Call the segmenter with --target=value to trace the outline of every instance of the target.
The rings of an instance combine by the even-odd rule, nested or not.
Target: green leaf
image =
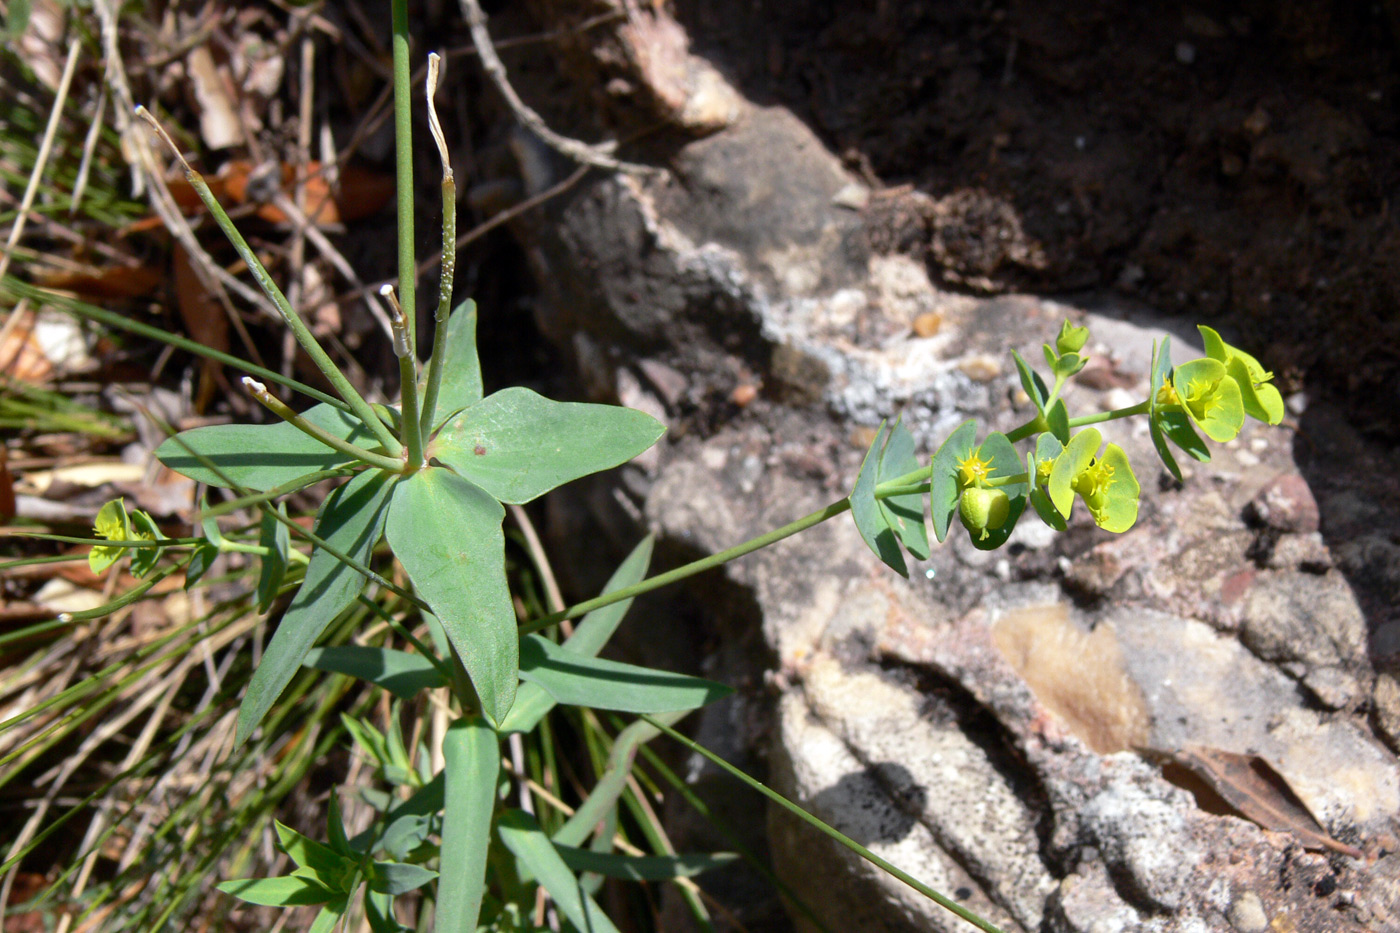
[[[1076,496],[1071,484],[1091,464],[1101,445],[1101,433],[1093,428],[1087,428],[1074,436],[1055,462],[1048,485],[1049,498],[1061,516],[1068,520]]]
[[[184,588],[188,590],[197,583],[200,578],[206,574],[220,553],[217,547],[207,541],[201,541],[193,547],[190,558],[185,569],[185,581]]]
[[[661,881],[683,877],[692,877],[713,869],[723,867],[737,860],[738,856],[732,853],[694,854],[659,856],[633,856],[616,853],[606,853],[553,843],[555,848],[565,865],[573,871],[587,871],[632,881]]]
[[[1027,482],[1004,484],[997,487],[1009,497],[1007,518],[995,529],[987,528],[985,538],[977,534],[969,535],[975,547],[984,550],[994,550],[1002,546],[1010,536],[1025,506]],[[978,448],[978,456],[991,464],[988,474],[989,479],[1013,476],[1022,472],[1023,462],[1012,444],[1004,434],[994,432],[988,435]]]
[[[1085,501],[1098,525],[1105,530],[1116,533],[1125,532],[1135,524],[1139,509],[1140,486],[1133,472],[1125,452],[1117,445],[1109,442],[1100,461],[1102,469],[1106,470],[1110,477],[1105,488],[1097,495],[1086,497]]]
[[[199,482],[218,487],[228,487],[230,483],[257,491],[265,491],[309,473],[344,464],[352,460],[347,455],[324,445],[288,423],[280,421],[274,424],[260,425],[233,424],[196,428],[166,439],[155,452],[156,457],[169,468]],[[374,435],[352,415],[326,404],[319,404],[302,413],[303,418],[335,435],[371,451],[380,447]],[[203,465],[197,454],[209,459],[228,480]]]
[[[731,693],[731,688],[708,680],[582,655],[557,645],[535,633],[520,640],[521,679],[541,685],[558,703],[636,713],[670,712],[697,708]]]
[[[336,926],[343,916],[344,910],[331,906],[326,906],[319,911],[307,933],[333,933]]]
[[[365,586],[365,578],[320,547],[313,553],[301,586],[284,615],[251,680],[239,712],[235,740],[240,745],[247,738],[300,667],[306,655],[329,624],[352,603]],[[359,562],[366,563],[382,533],[394,478],[376,470],[359,474],[332,492],[319,511],[314,532],[338,551]]]
[[[284,876],[275,878],[230,880],[217,885],[218,890],[232,895],[246,902],[264,906],[282,907],[324,904],[337,899],[337,894],[308,878],[301,876]]]
[[[439,773],[430,781],[412,793],[408,800],[384,799],[385,806],[375,808],[386,813],[384,833],[385,838],[396,831],[397,824],[402,821],[412,822],[435,815],[444,808],[445,780],[443,773]],[[349,845],[355,852],[364,852],[375,840],[375,829],[372,827],[349,840]]]
[[[267,612],[278,593],[287,569],[289,544],[289,532],[287,526],[278,520],[268,511],[263,511],[261,518],[259,536],[259,545],[268,549],[268,553],[262,557],[259,578],[255,589],[259,613]],[[276,506],[283,517],[287,515],[285,503]]]
[[[164,552],[164,548],[138,548],[133,550],[131,568],[133,575],[139,578],[146,576],[156,565],[160,557]],[[131,529],[137,539],[148,539],[153,541],[163,537],[162,533],[148,513],[138,509],[130,513]]]
[[[358,862],[337,852],[331,847],[316,841],[275,820],[274,826],[282,847],[298,868],[308,870],[315,881],[330,890],[342,893],[349,893],[348,883]]]
[[[1031,369],[1017,351],[1013,350],[1012,354],[1023,389],[1035,407],[1038,413],[1044,415],[1044,406],[1049,396],[1049,392],[1040,376]]]
[[[1028,456],[1027,466],[1028,474],[1032,479],[1032,488],[1028,498],[1035,511],[1047,525],[1058,531],[1064,531],[1067,526],[1065,520],[1058,512],[1050,501],[1044,484],[1036,480],[1039,464],[1044,461],[1048,461],[1052,464],[1062,451],[1063,447],[1058,440],[1049,434],[1040,434],[1037,439],[1036,450]]]
[[[1151,366],[1149,396],[1149,430],[1154,447],[1163,463],[1178,482],[1182,480],[1180,469],[1166,442],[1165,429],[1163,422],[1164,411],[1161,407],[1159,396],[1171,371],[1170,348],[1170,337],[1164,337],[1160,345],[1154,343]],[[1197,446],[1205,446],[1196,438]]]
[[[12,42],[19,39],[25,32],[30,21],[32,9],[32,0],[12,0],[9,4],[5,31]]]
[[[878,481],[880,455],[888,435],[886,423],[882,422],[872,443],[866,454],[852,492],[849,497],[853,519],[862,538],[875,555],[885,564],[903,576],[908,577],[908,569],[894,531],[890,526],[875,496],[875,488]]]
[[[103,504],[95,519],[94,530],[96,535],[106,539],[120,541],[133,540],[133,530],[123,499],[119,498]],[[105,571],[124,555],[128,549],[121,546],[94,545],[90,550],[88,559],[90,570],[94,573],[101,573]]]
[[[340,720],[354,742],[368,754],[381,769],[392,760],[385,737],[375,726],[368,722],[345,713],[340,713]]]
[[[576,928],[593,933],[618,933],[617,929],[593,899],[581,890],[578,879],[564,862],[548,837],[540,830],[533,817],[523,811],[511,810],[502,815],[497,826],[502,842],[523,863],[550,895],[561,912]]]
[[[436,412],[439,425],[453,415],[481,400],[484,395],[476,339],[478,316],[476,303],[469,298],[453,310],[449,319],[444,351],[444,369],[441,377]]]
[[[500,763],[499,738],[481,718],[457,721],[449,728],[443,744],[446,778],[439,882],[437,888],[437,933],[475,933],[485,886],[487,855],[491,839],[491,822],[496,802],[496,789]]]
[[[932,460],[931,477],[930,512],[936,537],[940,543],[945,540],[953,517],[958,511],[960,489],[958,481],[959,463],[969,457],[976,448],[976,421],[968,420],[953,431],[940,447]]]
[[[1179,447],[1200,462],[1208,462],[1211,458],[1209,448],[1196,432],[1192,421],[1187,414],[1179,409],[1162,411],[1159,416],[1161,431]]]
[[[1216,360],[1202,358],[1187,362],[1175,369],[1173,381],[1184,408],[1194,422],[1208,438],[1218,442],[1227,442],[1237,436],[1242,427],[1245,415],[1242,394],[1238,383],[1228,376],[1225,365]]]
[[[1284,413],[1284,404],[1278,389],[1270,384],[1272,373],[1267,372],[1255,357],[1225,342],[1215,330],[1202,324],[1197,327],[1202,336],[1207,356],[1225,364],[1229,375],[1240,387],[1246,414],[1272,425],[1280,423]]]
[[[586,614],[562,647],[566,650],[595,657],[611,637],[632,604],[629,598]],[[499,729],[503,732],[530,732],[557,703],[543,687],[535,683],[523,683],[519,688],[515,703]],[[648,535],[633,550],[613,574],[603,589],[605,594],[634,585],[645,577],[653,550],[654,538]]]
[[[627,599],[595,610],[585,615],[564,645],[569,651],[595,657],[611,638],[634,601]],[[605,585],[600,595],[611,593],[639,583],[646,575],[654,545],[654,538],[648,535],[632,551],[616,570]]]
[[[397,921],[393,909],[394,896],[373,890],[367,887],[364,896],[365,919],[372,933],[413,933],[412,929],[404,926]]]
[[[1069,442],[1070,434],[1069,415],[1063,399],[1057,399],[1055,403],[1046,413],[1046,420],[1049,431],[1060,443],[1065,444]]]
[[[919,560],[927,560],[931,554],[924,509],[924,493],[909,494],[877,500],[885,521],[896,534],[912,556]],[[903,476],[919,468],[913,435],[898,421],[892,430],[881,456],[877,479],[881,483]]]
[[[412,863],[390,862],[373,862],[369,882],[369,886],[371,890],[391,896],[396,896],[419,888],[438,877],[438,873]]]
[[[409,476],[397,486],[385,530],[390,544],[420,594],[429,603],[466,668],[488,718],[493,724],[501,722],[513,703],[518,681],[518,636],[516,619],[505,576],[504,539],[501,525],[505,513],[501,504],[476,485],[445,469],[428,468]]]
[[[407,860],[413,851],[424,842],[433,830],[434,817],[427,815],[414,815],[397,819],[385,830],[380,842],[381,847],[392,857],[399,860]]]
[[[522,504],[576,478],[623,464],[652,446],[665,430],[661,424],[645,413],[617,406],[554,402],[520,386],[494,393],[451,419],[442,429],[429,453],[504,503]]]
[[[331,848],[342,855],[351,856],[352,852],[346,834],[337,792],[333,788],[328,796],[328,838]]]
[[[345,674],[374,684],[405,700],[413,699],[420,691],[446,686],[448,681],[434,664],[423,656],[393,649],[365,646],[350,645],[314,648],[308,653],[304,661],[305,666],[329,672]]]

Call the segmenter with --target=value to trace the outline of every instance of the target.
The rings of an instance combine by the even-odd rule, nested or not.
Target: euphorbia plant
[[[359,891],[372,929],[398,931],[394,897],[427,886],[441,931],[513,928],[519,910],[541,886],[575,928],[615,930],[591,896],[597,873],[637,878],[673,878],[720,863],[712,856],[635,859],[612,852],[612,830],[636,745],[658,735],[682,714],[727,692],[717,683],[598,659],[632,597],[754,551],[849,510],[862,537],[881,560],[901,574],[930,555],[929,516],[937,542],[945,541],[955,514],[975,547],[989,551],[1006,544],[1029,505],[1051,528],[1065,529],[1077,498],[1099,528],[1124,533],[1136,522],[1140,486],[1124,451],[1089,425],[1145,414],[1166,468],[1180,476],[1166,438],[1200,460],[1210,456],[1196,429],[1219,443],[1238,434],[1245,414],[1277,424],[1282,402],[1259,363],[1202,327],[1208,356],[1172,368],[1167,340],[1154,350],[1148,398],[1129,408],[1072,417],[1061,394],[1085,364],[1089,329],[1066,322],[1044,352],[1050,383],[1015,355],[1020,381],[1036,413],[1012,432],[981,435],[974,420],[961,424],[924,465],[904,424],[880,425],[849,496],[767,534],[692,564],[644,580],[651,544],[645,541],[621,567],[602,596],[523,623],[513,607],[504,554],[504,506],[526,503],[573,479],[623,463],[656,443],[664,427],[646,414],[612,406],[555,402],[521,387],[483,395],[471,301],[451,312],[456,190],[435,113],[429,112],[443,162],[444,259],[430,357],[422,373],[415,355],[406,29],[403,2],[396,2],[394,47],[400,172],[401,312],[392,291],[394,344],[402,379],[398,406],[371,405],[340,373],[192,169],[188,177],[335,393],[298,413],[263,382],[247,377],[245,388],[279,419],[275,424],[203,427],[170,437],[156,452],[163,463],[190,478],[235,492],[235,503],[262,511],[257,545],[226,541],[206,510],[203,540],[163,540],[151,521],[115,502],[98,515],[94,570],[135,548],[134,572],[150,573],[166,548],[192,547],[186,578],[192,583],[220,551],[240,550],[261,556],[258,605],[270,608],[292,562],[305,562],[305,573],[248,685],[238,716],[236,742],[246,741],[302,666],[354,675],[407,702],[427,690],[448,690],[453,721],[442,742],[443,769],[398,735],[349,718],[345,728],[400,795],[377,798],[374,829],[350,838],[332,805],[326,844],[278,826],[280,845],[297,866],[287,877],[226,882],[223,889],[255,904],[322,905],[314,930],[328,931],[346,915]],[[530,813],[506,808],[500,786],[501,742],[536,728],[556,703],[642,715],[618,736],[607,770],[576,812],[551,834]],[[413,651],[360,645],[316,647],[329,626],[372,588],[395,593],[421,614],[431,645],[392,615],[386,621]],[[275,500],[328,479],[345,480],[325,497],[309,533],[296,525]],[[983,930],[996,928],[827,827],[826,832]],[[412,586],[399,587],[370,566],[383,538]],[[562,644],[542,635],[564,619],[584,618]],[[311,542],[309,559],[289,547],[293,535]]]

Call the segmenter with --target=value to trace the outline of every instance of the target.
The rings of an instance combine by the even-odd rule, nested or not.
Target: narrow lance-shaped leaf
[[[456,722],[449,729],[443,743],[446,781],[441,855],[437,897],[436,933],[475,933],[485,886],[486,863],[500,762],[499,739],[487,724],[478,718]]]
[[[251,681],[239,712],[235,742],[245,741],[299,668],[306,655],[329,624],[354,601],[365,585],[365,578],[330,553],[318,547],[311,559],[302,585],[282,619]],[[375,470],[357,475],[331,493],[318,514],[314,533],[340,552],[361,563],[366,563],[383,530],[387,506],[394,483],[393,478]]]
[[[285,876],[265,879],[242,879],[227,881],[217,885],[219,890],[232,895],[246,902],[264,906],[284,907],[324,904],[342,897],[310,879],[300,876]]]
[[[903,576],[908,576],[907,566],[895,535],[874,495],[878,480],[880,455],[888,435],[887,426],[883,421],[872,443],[866,454],[849,499],[854,522],[862,538],[875,555],[885,564]]]
[[[617,933],[617,929],[593,899],[581,890],[579,879],[568,867],[530,814],[513,809],[502,816],[498,825],[501,839],[507,848],[521,860],[549,894],[561,912],[576,928],[594,933]]]
[[[433,610],[471,678],[487,718],[498,724],[513,705],[519,665],[517,624],[506,580],[502,525],[504,510],[498,501],[477,486],[448,470],[428,467],[399,482],[390,507],[385,531],[391,546],[419,592]]]
[[[560,703],[635,713],[668,712],[697,708],[733,692],[729,687],[708,680],[577,654],[536,634],[521,639],[521,678],[540,685]]]
[[[325,671],[345,674],[374,684],[405,700],[414,698],[421,690],[447,686],[447,679],[431,661],[423,656],[389,648],[352,645],[315,648],[308,653],[304,662],[306,666]]]
[[[520,386],[494,393],[448,421],[431,447],[430,453],[500,501],[519,505],[574,479],[622,464],[651,447],[664,431],[664,426],[645,413],[617,406],[555,402]]]
[[[586,614],[563,645],[564,650],[594,657],[612,636],[633,602],[629,598]],[[557,702],[540,684],[527,682],[520,685],[514,706],[500,726],[501,732],[527,732],[532,730]],[[613,574],[603,589],[604,594],[636,584],[645,577],[653,549],[654,539],[650,535],[639,543]]]
[[[259,612],[266,612],[276,597],[286,572],[288,560],[289,532],[285,524],[276,520],[270,512],[263,512],[261,519],[259,537],[259,545],[268,549],[268,553],[262,557],[259,577],[255,591]],[[285,504],[278,503],[277,509],[284,518],[287,514]]]
[[[664,856],[633,856],[616,853],[604,853],[554,843],[555,848],[568,868],[574,871],[587,871],[633,881],[659,881],[682,877],[692,877],[713,869],[732,864],[739,857],[732,853],[706,853]]]
[[[155,456],[169,468],[199,482],[218,487],[229,487],[230,483],[257,491],[265,491],[315,471],[331,468],[351,461],[347,455],[324,445],[288,423],[280,421],[274,424],[260,425],[233,424],[196,428],[167,439],[156,449]],[[376,450],[379,445],[373,434],[354,416],[326,404],[318,404],[301,414],[307,421],[367,450]],[[204,465],[196,454],[208,459],[218,468],[219,474]]]

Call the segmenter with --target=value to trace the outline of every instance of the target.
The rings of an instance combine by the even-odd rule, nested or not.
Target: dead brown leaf
[[[10,312],[16,317],[7,320],[0,337],[0,371],[10,378],[26,383],[39,384],[48,380],[53,372],[53,367],[35,334],[36,315],[26,310]]]
[[[216,299],[205,287],[187,251],[177,243],[173,252],[174,284],[177,307],[188,332],[195,341],[207,347],[223,352],[230,351],[230,322],[223,308]],[[221,364],[214,359],[202,358],[199,384],[193,404],[195,412],[203,412],[216,393]]]
[[[8,467],[8,458],[7,449],[0,444],[0,522],[7,524],[16,516],[16,500],[14,490],[14,481]]]
[[[305,167],[306,179],[305,212],[308,218],[319,225],[332,225],[361,219],[379,211],[394,194],[394,181],[390,176],[357,167],[340,168],[338,191],[333,192],[322,163],[311,160]],[[279,192],[293,193],[295,186],[295,166],[283,162],[270,179],[281,186],[269,186],[269,173],[247,160],[231,160],[223,166],[217,176],[207,179],[214,197],[227,207],[257,204],[256,216],[269,223],[282,224],[289,220],[286,213],[271,203]],[[168,180],[172,197],[186,214],[202,210],[202,204],[194,190],[182,176]]]
[[[146,266],[118,266],[96,270],[91,273],[62,272],[36,276],[38,283],[44,287],[72,292],[84,300],[92,302],[129,299],[143,297],[153,292],[161,282],[161,270]]]
[[[1159,763],[1167,780],[1192,792],[1201,808],[1212,813],[1242,817],[1269,831],[1293,833],[1310,850],[1329,849],[1357,859],[1364,858],[1361,851],[1329,836],[1279,771],[1261,756],[1241,754],[1202,746],[1189,746],[1174,750],[1141,749],[1145,754]]]

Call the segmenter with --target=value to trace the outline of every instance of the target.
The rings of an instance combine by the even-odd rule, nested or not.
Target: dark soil
[[[1396,5],[1305,0],[1180,3],[1095,0],[961,0],[848,4],[819,0],[685,0],[678,11],[698,52],[714,60],[749,97],[791,108],[873,183],[912,186],[910,204],[873,230],[877,245],[923,252],[943,281],[962,287],[1062,292],[1113,289],[1219,327],[1276,371],[1285,389],[1303,387],[1341,397],[1358,426],[1390,436],[1400,433],[1400,229],[1389,205],[1400,178]]]

